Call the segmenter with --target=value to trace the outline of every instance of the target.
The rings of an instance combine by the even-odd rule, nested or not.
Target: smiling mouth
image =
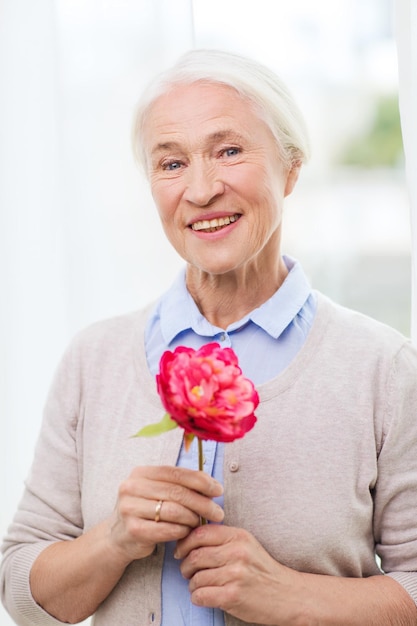
[[[241,216],[240,214],[237,214],[229,216],[220,218],[216,218],[209,220],[202,220],[191,224],[191,228],[195,231],[213,232],[217,231],[230,224],[237,221]]]

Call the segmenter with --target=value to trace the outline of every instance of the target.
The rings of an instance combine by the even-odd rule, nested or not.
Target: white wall
[[[0,282],[2,289],[0,312],[0,450],[1,482],[0,533],[3,537],[14,513],[32,457],[46,395],[54,369],[71,336],[81,328],[98,319],[132,310],[155,298],[176,272],[181,263],[163,239],[151,198],[131,155],[130,132],[133,108],[144,85],[155,71],[192,45],[190,2],[165,0],[112,2],[89,0],[1,0],[0,9]],[[12,623],[1,606],[0,626]]]

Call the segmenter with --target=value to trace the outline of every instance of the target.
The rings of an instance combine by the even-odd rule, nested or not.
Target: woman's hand
[[[137,467],[120,486],[116,506],[112,516],[71,541],[58,541],[45,548],[40,554],[32,567],[30,579],[32,594],[39,605],[62,622],[78,623],[94,613],[103,600],[108,596],[122,576],[127,566],[131,561],[145,557],[153,552],[156,543],[186,537],[199,523],[199,516],[203,516],[212,521],[222,521],[224,512],[211,498],[222,494],[222,486],[207,474],[182,468],[170,467]],[[160,501],[159,522],[156,514],[157,506]]]
[[[213,502],[212,498],[221,495],[223,491],[222,485],[205,473],[187,469],[169,466],[146,466],[135,468],[127,479],[120,485],[117,503],[111,522],[111,539],[114,545],[125,557],[127,562],[146,557],[152,553],[157,543],[181,539],[187,536],[191,530],[199,525],[201,516],[212,522],[221,522],[224,514],[220,506]]]
[[[175,556],[182,560],[181,571],[184,577],[188,579],[192,602],[197,605],[221,609],[245,622],[277,626],[292,626],[299,624],[330,626],[417,626],[417,609],[411,597],[399,583],[388,576],[378,575],[365,578],[350,578],[298,572],[274,560],[251,534],[243,529],[211,524],[196,528],[178,543]]]
[[[179,541],[175,554],[176,558],[182,559],[181,570],[184,577],[190,580],[189,588],[192,602],[197,605],[219,608],[236,617],[248,622],[267,624],[296,624],[301,613],[300,598],[298,591],[301,574],[282,565],[273,559],[250,533],[242,529],[211,524],[197,528],[185,538]]]

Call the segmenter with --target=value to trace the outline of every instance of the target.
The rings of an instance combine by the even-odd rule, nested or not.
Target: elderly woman
[[[217,51],[191,51],[146,91],[135,122],[135,145],[146,172],[165,233],[185,262],[184,272],[155,305],[140,312],[96,324],[75,337],[61,363],[47,403],[41,434],[23,498],[3,545],[2,581],[3,601],[18,625],[76,623],[94,614],[94,625],[233,626],[244,623],[284,626],[297,624],[405,626],[417,625],[417,356],[409,342],[392,329],[337,305],[311,289],[298,262],[281,254],[281,233],[284,198],[292,192],[308,150],[302,118],[286,89],[267,69],[250,60]],[[195,450],[184,451],[179,428],[154,439],[131,439],[140,426],[160,419],[163,410],[153,382],[162,352],[182,345],[197,348],[212,341],[234,348],[245,376],[253,380],[259,393],[258,423],[244,438],[228,444],[204,442],[205,472],[196,471]],[[200,515],[211,523],[199,526]]]

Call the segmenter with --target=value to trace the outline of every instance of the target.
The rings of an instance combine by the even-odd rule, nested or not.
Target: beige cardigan
[[[318,314],[305,344],[288,368],[274,379],[258,387],[261,400],[256,427],[242,439],[225,446],[225,524],[247,528],[275,559],[298,570],[341,576],[362,577],[380,573],[374,557],[377,551],[385,572],[399,581],[417,602],[417,354],[408,341],[394,331],[370,319],[336,305],[318,294]],[[60,624],[34,603],[29,590],[29,571],[34,560],[49,542],[76,537],[112,512],[118,485],[137,464],[175,464],[181,441],[180,428],[153,439],[131,439],[131,435],[143,425],[160,419],[163,411],[145,360],[144,338],[145,311],[98,323],[79,334],[72,342],[58,370],[45,410],[44,422],[23,499],[3,545],[4,556],[1,573],[4,602],[18,624],[50,626]],[[132,563],[93,619],[94,626],[158,626],[161,617],[160,588],[163,545],[152,556]],[[226,616],[227,626],[244,623]]]

